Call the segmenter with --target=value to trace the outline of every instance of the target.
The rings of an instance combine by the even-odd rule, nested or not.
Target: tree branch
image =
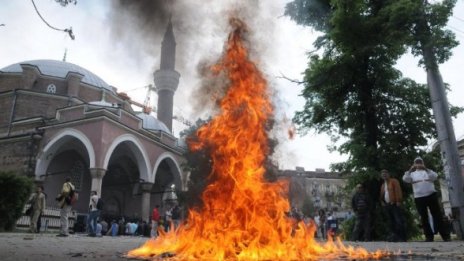
[[[284,79],[289,81],[300,85],[300,84],[304,84],[305,82],[306,81],[301,81],[294,79],[292,79],[286,76],[282,73],[280,71],[281,76],[276,76],[276,78]]]

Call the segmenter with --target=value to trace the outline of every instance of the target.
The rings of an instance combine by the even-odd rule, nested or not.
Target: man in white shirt
[[[438,196],[435,189],[434,182],[438,176],[436,172],[426,168],[421,157],[417,157],[414,162],[410,170],[406,171],[403,177],[404,182],[412,184],[413,191],[416,207],[421,219],[422,226],[427,242],[433,242],[435,232],[439,232],[444,241],[450,241],[450,235],[448,230],[447,230],[443,221],[443,216],[440,205],[439,206]],[[428,211],[430,211],[433,219],[433,227],[437,230],[433,231],[429,220]]]
[[[99,211],[97,207],[97,205],[99,198],[96,191],[92,191],[91,194],[89,206],[88,226],[89,236],[95,237],[96,235],[97,224],[97,220],[99,216]]]

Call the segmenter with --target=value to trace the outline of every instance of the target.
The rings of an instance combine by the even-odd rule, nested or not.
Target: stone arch
[[[177,187],[184,189],[183,186],[182,174],[179,164],[173,154],[169,152],[164,152],[158,157],[156,162],[154,166],[152,175],[153,179],[149,182],[155,182],[156,178],[156,174],[161,162],[166,161],[167,161],[168,164],[174,176],[174,180]]]
[[[107,151],[104,160],[103,164],[103,168],[107,169],[109,162],[114,151],[118,145],[124,142],[128,142],[129,147],[131,150],[137,162],[138,167],[140,176],[139,178],[146,181],[150,180],[151,176],[149,173],[150,165],[149,158],[147,154],[145,149],[141,143],[134,135],[130,134],[123,134],[115,139],[110,146]]]
[[[87,154],[89,162],[89,167],[94,169],[95,165],[95,152],[92,143],[84,133],[78,130],[69,128],[61,131],[52,138],[43,149],[38,157],[36,166],[35,171],[36,179],[40,179],[40,176],[45,174],[48,166],[53,158],[54,154],[59,150],[61,146],[72,138],[79,140],[84,146],[87,151]]]

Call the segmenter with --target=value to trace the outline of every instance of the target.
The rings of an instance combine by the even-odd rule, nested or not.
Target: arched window
[[[79,160],[77,162],[76,160],[70,170],[71,176],[71,180],[75,187],[76,192],[77,191],[80,191],[82,186],[83,176],[85,171],[85,167],[84,162],[83,162]]]

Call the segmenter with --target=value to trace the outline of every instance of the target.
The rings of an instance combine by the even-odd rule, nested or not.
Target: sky
[[[180,83],[175,95],[174,114],[192,121],[213,113],[212,98],[205,94],[204,84],[200,80],[201,65],[210,64],[220,56],[228,33],[228,17],[231,12],[237,13],[249,25],[251,56],[265,75],[273,94],[277,126],[273,134],[280,141],[274,157],[280,169],[294,169],[298,166],[310,170],[321,168],[328,170],[331,163],[343,161],[348,156],[329,151],[327,147],[332,143],[326,134],[318,134],[311,130],[304,136],[298,135],[291,140],[286,133],[291,126],[291,119],[295,112],[303,108],[304,100],[299,95],[304,87],[280,77],[300,80],[307,65],[307,52],[314,50],[312,44],[318,35],[311,28],[299,26],[283,15],[285,3],[289,0],[255,1],[255,5],[246,0],[197,1],[177,0],[175,5],[167,8],[167,12],[171,13],[177,45],[176,69],[181,73]],[[153,72],[159,68],[160,46],[165,24],[155,19],[166,13],[149,14],[150,21],[144,20],[146,13],[135,15],[126,7],[118,6],[116,0],[93,1],[89,0],[78,0],[77,4],[63,7],[52,0],[34,0],[39,12],[48,23],[58,29],[72,28],[76,38],[72,41],[68,34],[50,28],[39,18],[31,2],[26,0],[18,1],[0,0],[0,34],[0,69],[15,63],[39,59],[63,60],[66,51],[66,61],[90,70],[121,92],[125,92],[135,101],[144,102],[147,91],[146,86],[153,83]],[[449,100],[453,105],[464,106],[464,90],[462,86],[464,62],[464,48],[462,44],[453,50],[454,56],[440,68],[444,81],[450,84]],[[397,64],[403,75],[423,84],[427,81],[425,71],[417,65],[419,60],[406,54]],[[458,0],[448,27],[457,35],[457,40],[464,42],[464,0]],[[464,114],[453,120],[457,139],[464,138]],[[175,121],[173,129],[175,135],[187,126]],[[156,95],[151,100],[156,102]]]

